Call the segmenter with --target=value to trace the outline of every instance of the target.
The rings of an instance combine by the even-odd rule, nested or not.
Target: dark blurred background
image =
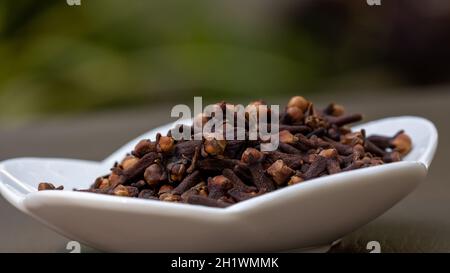
[[[192,95],[201,95],[208,99],[229,99],[243,103],[248,98],[262,97],[266,98],[286,96],[296,93],[307,95],[316,92],[364,91],[447,84],[450,79],[450,1],[412,0],[381,1],[381,6],[370,6],[363,0],[243,1],[155,1],[81,0],[81,6],[69,6],[65,0],[28,1],[24,0],[2,0],[0,4],[0,120],[17,120],[53,115],[84,113],[114,108],[145,107],[163,103],[168,105],[192,100]]]

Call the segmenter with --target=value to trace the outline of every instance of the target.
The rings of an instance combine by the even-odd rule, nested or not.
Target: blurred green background
[[[430,1],[412,0],[382,1],[382,6],[370,6],[363,0],[335,1],[331,0],[273,1],[262,0],[230,1],[155,1],[81,0],[81,6],[69,6],[65,0],[28,1],[22,0],[2,0],[0,4],[0,120],[25,119],[50,115],[62,115],[136,106],[149,107],[156,104],[190,102],[193,95],[200,95],[210,100],[219,99],[242,100],[259,97],[267,98],[293,94],[308,94],[314,92],[340,92],[344,90],[368,91],[376,89],[445,84],[450,80],[450,1]]]

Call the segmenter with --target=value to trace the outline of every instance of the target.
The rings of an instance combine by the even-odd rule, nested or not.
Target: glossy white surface
[[[425,177],[437,146],[437,133],[433,124],[424,119],[416,117],[397,117],[372,122],[361,125],[369,135],[373,133],[391,135],[403,128],[413,141],[413,151],[401,162],[347,172],[315,179],[266,194],[224,209],[210,208],[198,206],[76,192],[70,189],[88,187],[97,176],[107,173],[113,162],[120,159],[133,148],[135,139],[102,162],[97,162],[63,159],[20,158],[5,161],[0,164],[0,191],[7,200],[21,211],[35,218],[64,235],[98,249],[109,251],[161,251],[180,252],[261,251],[278,251],[327,245],[379,216],[411,192]],[[51,181],[65,186],[66,191],[35,191],[39,181]],[[139,138],[153,138],[157,132],[165,132],[173,126],[169,125],[153,130]]]

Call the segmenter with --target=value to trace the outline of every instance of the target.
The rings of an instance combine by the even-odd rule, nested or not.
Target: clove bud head
[[[319,154],[319,155],[324,157],[327,158],[334,158],[338,156],[338,153],[336,149],[324,149],[326,150],[322,150]]]
[[[120,185],[119,185],[113,190],[113,194],[117,196],[129,196],[129,192],[126,186]]]
[[[399,152],[402,157],[409,153],[412,147],[412,142],[410,137],[404,133],[400,133],[402,134],[398,134],[392,141],[392,145],[395,147],[394,150]]]
[[[140,158],[141,157],[148,153],[152,152],[156,152],[156,143],[146,139],[139,141],[137,145],[135,147],[132,154]]]
[[[138,162],[138,158],[136,158],[136,157],[131,155],[126,157],[122,160],[121,165],[124,170],[126,170],[130,168]]]
[[[232,188],[233,184],[232,183],[229,179],[222,175],[219,175],[212,178],[208,179],[208,193],[209,191],[208,197],[215,199],[217,199],[224,196],[227,191]]]
[[[188,200],[189,196],[196,195],[201,195],[207,197],[208,195],[208,190],[206,185],[205,182],[201,182],[199,183],[183,193],[181,196],[181,199],[186,202]]]
[[[176,182],[180,181],[183,179],[184,175],[186,172],[186,167],[184,164],[180,163],[175,163],[170,166],[170,180]]]
[[[223,175],[219,175],[209,179],[208,183],[208,187],[211,187],[224,189],[228,189],[232,187],[232,184],[230,180]]]
[[[355,144],[357,145],[353,146],[353,150],[352,148],[354,160],[360,159],[364,157],[365,153],[365,149],[364,149],[363,145],[359,144]]]
[[[144,173],[144,178],[148,185],[153,186],[157,185],[160,181],[164,180],[164,171],[160,165],[156,163],[154,163],[147,167]]]
[[[331,115],[336,117],[341,116],[345,113],[345,109],[342,105],[338,104],[333,104],[333,106],[331,110]]]
[[[39,183],[38,187],[38,191],[47,190],[61,190],[65,188],[63,186],[55,187],[52,183],[42,182],[43,183]]]
[[[98,182],[97,187],[99,189],[105,189],[109,187],[110,186],[110,182],[109,179],[105,178],[100,178]]]
[[[304,181],[305,180],[301,177],[297,175],[293,175],[290,179],[287,184],[290,185],[292,185],[300,183]]]
[[[303,110],[298,107],[294,106],[293,106],[286,108],[286,113],[289,117],[290,119],[293,123],[297,123],[302,121],[304,117],[304,113]]]
[[[118,173],[117,175],[117,173],[113,171],[109,176],[108,178],[110,185],[117,185],[118,182],[119,184],[120,177]]]
[[[321,117],[314,115],[310,115],[305,118],[305,124],[313,129],[324,128],[328,127],[326,120]]]
[[[158,193],[158,195],[161,195],[162,194],[171,192],[173,190],[173,186],[169,185],[165,184],[167,185],[162,185],[159,190]]]
[[[155,196],[155,192],[153,190],[149,189],[144,189],[138,194],[138,198],[147,199],[152,199],[156,198]]]
[[[283,143],[291,144],[294,143],[298,141],[298,138],[291,133],[288,130],[284,130],[279,132],[279,141]]]
[[[175,145],[174,139],[172,137],[168,136],[161,136],[159,140],[158,145],[159,150],[163,153],[169,153],[174,149]]]
[[[286,183],[289,178],[294,172],[291,168],[289,168],[281,159],[276,161],[267,169],[267,172],[278,185],[280,186]]]
[[[261,162],[264,156],[263,153],[254,148],[247,148],[243,153],[241,159],[242,162],[248,164],[253,164],[259,162]]]
[[[296,107],[300,109],[304,112],[306,111],[310,103],[304,97],[300,96],[293,96],[289,101],[287,105],[287,107]]]
[[[219,140],[215,138],[208,138],[204,140],[203,147],[203,151],[208,155],[214,156],[221,155],[224,153],[226,146],[227,143],[226,140]]]
[[[181,199],[180,195],[178,195],[170,193],[167,192],[160,195],[159,198],[161,201],[172,202],[179,202]]]
[[[364,142],[364,137],[360,130],[356,132],[350,133],[341,136],[341,143],[353,146],[358,144],[362,145]]]

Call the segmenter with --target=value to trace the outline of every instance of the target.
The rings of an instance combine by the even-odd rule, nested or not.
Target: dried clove
[[[255,191],[249,192],[241,191],[241,190],[237,188],[233,188],[229,190],[228,191],[228,195],[230,195],[234,200],[238,202],[247,200],[248,199],[255,197],[261,194],[262,193],[258,193]]]
[[[167,168],[169,172],[169,178],[171,182],[178,182],[182,180],[186,172],[186,165],[182,163],[172,163],[174,164],[169,164],[168,168]]]
[[[221,201],[223,200],[218,200],[203,196],[199,195],[192,195],[187,199],[187,203],[195,205],[200,205],[212,207],[224,208],[229,206],[232,204]]]
[[[218,199],[224,196],[228,190],[232,188],[233,184],[232,183],[229,179],[222,175],[219,175],[208,179],[208,193],[209,191],[208,197],[214,199]]]
[[[126,170],[131,168],[133,166],[138,162],[138,158],[135,157],[131,155],[127,156],[122,160],[122,161],[120,165],[122,168],[122,169]]]
[[[187,170],[187,173],[191,174],[195,169],[196,169],[198,160],[199,160],[200,150],[199,146],[196,146],[195,148],[194,155],[193,155],[191,164]]]
[[[402,130],[391,136],[373,135],[367,137],[364,130],[352,132],[347,125],[362,120],[362,114],[347,114],[343,106],[333,103],[320,110],[304,97],[296,96],[291,98],[279,117],[279,144],[276,150],[262,153],[261,148],[268,141],[261,139],[249,139],[249,129],[253,118],[247,113],[241,117],[236,114],[220,122],[221,126],[208,135],[195,133],[194,126],[202,126],[214,118],[202,113],[194,117],[193,126],[185,126],[178,125],[173,129],[191,136],[196,140],[185,139],[175,140],[172,130],[165,135],[157,134],[154,140],[145,139],[138,142],[132,151],[124,157],[122,161],[115,163],[109,174],[97,178],[89,189],[77,191],[173,202],[178,202],[215,207],[225,207],[269,192],[281,187],[297,184],[315,178],[347,171],[398,161],[412,150],[412,139]],[[264,107],[266,102],[260,100],[249,103],[247,109],[255,108],[258,112],[257,119],[263,114],[273,113],[271,107]],[[225,114],[240,107],[224,102],[219,102],[213,106]],[[62,186],[56,188],[52,183],[39,183],[38,190],[62,190]],[[223,140],[221,136],[226,136],[230,132],[235,134],[240,132],[244,139]],[[273,135],[270,114],[265,124]],[[241,127],[234,126],[233,122],[240,121]]]
[[[145,169],[144,175],[144,179],[148,185],[153,187],[157,185],[158,183],[163,181],[165,180],[165,176],[163,167],[159,164],[158,163],[154,163]]]
[[[148,166],[152,164],[156,159],[160,158],[159,154],[152,152],[150,152],[141,158],[131,167],[129,169],[125,170],[119,174],[119,178],[110,186],[115,187],[119,184],[123,184],[128,181],[136,181],[140,180],[139,178],[143,175]],[[113,182],[112,180],[110,177],[110,181]]]
[[[204,157],[221,155],[224,153],[227,142],[224,140],[219,140],[213,137],[214,138],[208,138],[204,141],[202,149],[202,154]]]
[[[180,183],[175,189],[173,189],[172,193],[180,195],[190,188],[192,187],[199,181],[200,177],[200,171],[196,170],[198,171],[195,171],[191,174],[184,178]]]
[[[327,166],[327,158],[326,158],[322,156],[318,156],[311,164],[307,171],[303,174],[303,176],[305,180],[310,179],[317,177],[323,172],[326,170]]]
[[[181,201],[181,196],[176,194],[168,193],[164,193],[160,195],[159,198],[161,201],[172,202],[177,202]]]
[[[143,180],[140,180],[134,183],[131,183],[130,185],[139,189],[140,190],[144,188],[147,184],[147,182]]]
[[[233,185],[233,187],[241,191],[247,192],[251,192],[256,191],[256,188],[251,186],[246,185],[235,173],[233,170],[229,169],[224,169],[222,173],[223,175],[224,176],[230,180]]]
[[[327,118],[328,122],[337,126],[343,126],[348,124],[357,122],[361,121],[363,117],[362,116],[361,114],[350,114],[348,115],[344,115],[336,117],[332,116],[327,116]]]
[[[55,187],[52,183],[42,182],[40,183],[39,183],[38,187],[38,191],[49,190],[62,190],[65,188],[62,185],[57,187]]]
[[[166,153],[170,153],[175,147],[175,142],[173,138],[169,136],[161,136],[159,139],[157,147],[157,151],[159,152]]]
[[[182,156],[189,158],[193,158],[197,149],[202,145],[202,141],[200,140],[192,140],[190,141],[185,141],[177,143],[175,147],[174,154],[179,158]]]
[[[338,104],[332,103],[329,104],[329,105],[322,110],[322,113],[326,115],[334,116],[336,117],[341,116],[344,114],[345,110],[343,106]]]
[[[287,181],[294,172],[294,170],[293,170],[286,165],[282,160],[276,160],[267,170],[267,172],[278,185],[281,186],[287,182]]]
[[[135,156],[139,158],[140,158],[148,153],[152,152],[156,152],[156,142],[153,142],[147,139],[143,139],[145,140],[141,140],[135,147],[132,153]]]
[[[303,152],[298,149],[289,144],[288,144],[281,142],[279,144],[279,150],[280,150],[286,153],[291,154],[300,154]]]
[[[220,172],[221,171],[225,168],[232,168],[237,165],[239,164],[239,160],[235,159],[221,158],[208,158],[201,161],[197,163],[197,168],[204,171],[216,172]]]
[[[266,192],[273,191],[275,188],[273,181],[268,177],[266,176],[265,171],[261,163],[264,157],[263,153],[254,148],[247,148],[244,152],[242,156],[241,161],[246,164],[249,165],[249,169],[254,183],[259,191],[264,191]]]
[[[121,185],[118,185],[115,189],[114,187],[113,193],[114,195],[121,196],[128,196],[128,190],[125,186]]]
[[[181,199],[185,202],[187,202],[187,200],[190,196],[195,195],[209,196],[208,195],[208,190],[206,184],[203,182],[201,182],[196,185],[192,187],[186,191],[181,195]]]
[[[392,140],[392,145],[396,151],[398,151],[401,156],[404,156],[409,153],[412,148],[412,142],[410,137],[404,133],[403,132],[401,133],[396,135]]]
[[[311,103],[304,98],[305,97],[299,96],[293,96],[289,101],[287,105],[287,107],[296,107],[300,109],[304,112],[306,111],[310,104]]]
[[[154,200],[158,199],[155,195],[155,194],[154,190],[150,189],[144,189],[139,192],[138,198],[147,199],[156,199]]]
[[[297,175],[293,175],[288,182],[288,185],[292,185],[300,183],[304,181],[304,180],[301,176]]]
[[[160,195],[167,193],[171,193],[173,190],[174,189],[173,186],[165,184],[161,186],[158,192],[158,196],[162,196]]]
[[[304,125],[294,125],[280,124],[279,127],[279,131],[288,131],[293,134],[302,133],[307,133],[311,132],[311,130],[308,126]]]

